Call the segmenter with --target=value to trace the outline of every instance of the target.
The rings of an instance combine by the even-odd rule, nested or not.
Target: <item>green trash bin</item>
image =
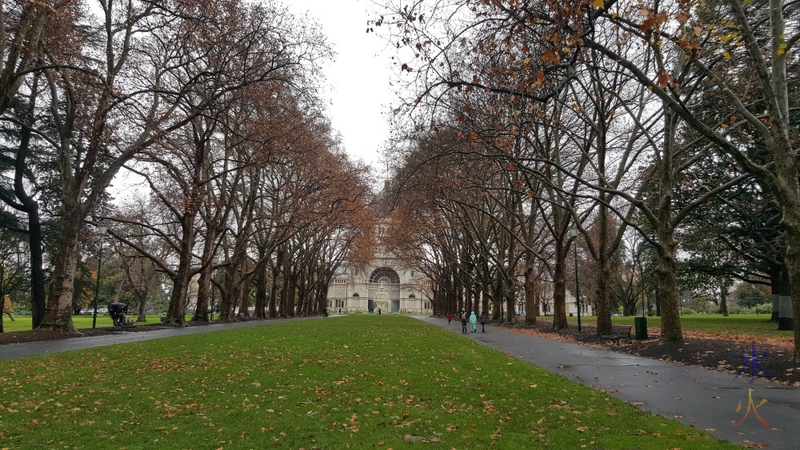
[[[635,333],[635,340],[644,340],[648,339],[647,328],[647,324],[646,317],[634,317]]]

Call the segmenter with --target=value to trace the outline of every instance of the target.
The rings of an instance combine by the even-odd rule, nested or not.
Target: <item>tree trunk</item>
[[[256,271],[256,281],[255,304],[254,317],[259,318],[267,318],[267,275],[266,277],[267,269],[266,259],[262,258],[260,263]]]
[[[289,316],[293,315],[293,306],[294,302],[293,293],[292,294],[292,298],[290,303],[291,268],[288,254],[284,251],[282,265],[282,280],[281,301],[280,314],[283,316]]]
[[[790,199],[794,202],[787,201],[781,202],[783,215],[782,220],[785,231],[786,248],[784,259],[785,271],[788,275],[788,282],[781,292],[778,323],[780,329],[794,329],[794,341],[792,362],[800,365],[800,225],[800,189],[796,174],[794,178],[786,183],[790,192],[796,194]],[[791,302],[783,300],[784,295],[790,296]]]
[[[44,320],[46,304],[45,295],[45,276],[43,266],[42,233],[41,225],[38,208],[38,203],[35,201],[25,205],[28,209],[28,233],[30,257],[31,283],[31,300],[32,328],[38,328]]]
[[[800,364],[800,265],[800,217],[792,217],[791,226],[787,223],[787,246],[785,260],[789,275],[792,311],[794,335],[794,342],[792,362],[796,364]],[[800,216],[800,210],[797,210],[793,216]]]
[[[4,333],[4,323],[2,315],[4,314],[5,302],[5,296],[6,296],[4,288],[5,284],[5,272],[4,265],[0,263],[0,333]]]
[[[201,272],[198,281],[197,303],[195,311],[191,321],[194,322],[209,322],[210,296],[211,288],[211,280],[213,273],[213,264],[208,264]]]
[[[456,266],[455,270],[456,276],[452,278],[452,292],[455,299],[455,304],[459,305],[459,309],[464,308],[469,315],[469,306],[466,302],[463,294],[464,294],[460,280],[459,276],[457,275],[460,271]]]
[[[663,152],[656,168],[659,177],[658,182],[658,190],[657,221],[655,225],[658,244],[657,248],[658,260],[656,272],[658,281],[657,294],[661,315],[661,340],[667,342],[679,342],[683,341],[680,319],[680,303],[676,274],[676,252],[677,246],[674,235],[675,227],[673,220],[673,209],[672,194],[675,181],[673,156],[676,146],[675,137],[678,119],[675,113],[665,108]]]
[[[727,303],[728,291],[729,285],[723,280],[720,285],[720,311],[725,318],[729,315],[728,310]]]
[[[29,126],[24,126],[21,133],[19,149],[15,158],[14,194],[20,201],[22,209],[28,216],[28,234],[30,258],[31,282],[31,301],[32,329],[38,328],[44,320],[46,307],[45,280],[45,274],[43,268],[43,256],[42,233],[38,201],[29,195],[26,189],[25,173],[28,168],[28,158],[32,131]],[[38,81],[34,80],[30,101],[31,106],[36,103]],[[24,121],[29,125],[34,122],[32,106],[24,114]]]
[[[780,273],[778,285],[778,304],[777,329],[785,331],[789,330],[793,330],[794,326],[793,324],[791,283],[790,279],[789,268],[784,264],[783,268]]]
[[[139,304],[137,310],[137,318],[136,322],[139,323],[143,322],[147,322],[146,307],[147,309],[147,300],[148,300],[147,296],[139,296]]]
[[[534,269],[534,257],[530,251],[526,258],[525,285],[524,283],[525,303],[526,312],[525,321],[525,325],[536,325],[539,310],[537,302],[537,296],[539,288],[538,283]]]
[[[223,293],[219,302],[220,312],[219,318],[223,321],[231,321],[235,319],[235,312],[236,306],[239,300],[238,295],[237,285],[234,280],[236,269],[232,266],[235,266],[235,262],[228,254],[228,266],[224,272],[224,279],[222,283],[223,289]]]
[[[611,285],[612,271],[611,262],[613,255],[612,246],[610,242],[609,205],[613,200],[612,195],[601,189],[598,193],[598,206],[599,232],[597,250],[598,262],[597,282],[595,291],[596,331],[598,335],[612,332],[611,309]],[[598,85],[601,78],[599,74],[594,74],[595,81],[594,85],[597,101],[597,118],[594,124],[597,131],[597,168],[601,185],[607,185],[607,160],[608,144],[607,127],[609,119],[607,115],[609,107],[606,101],[608,97],[603,94]]]
[[[298,287],[298,299],[295,311],[296,316],[302,316],[306,315],[307,311],[307,297],[308,291],[306,285],[306,271],[304,270],[300,273],[298,282],[296,284]]]
[[[78,213],[79,208],[63,206],[62,210],[65,214],[60,221],[56,253],[53,259],[53,271],[51,285],[43,322],[37,329],[44,330],[76,332],[72,319],[72,303],[74,291],[74,275],[78,259],[78,233],[82,220],[82,215]]]
[[[288,300],[287,313],[289,317],[295,317],[297,316],[295,308],[301,301],[298,296],[298,284],[297,275],[291,272],[288,281],[287,302]]]
[[[189,284],[192,276],[191,267],[193,256],[192,252],[194,245],[196,235],[194,226],[195,214],[191,212],[186,212],[181,220],[182,234],[178,268],[173,282],[173,286],[166,318],[167,324],[171,326],[186,326],[186,309]]]
[[[272,268],[272,277],[270,289],[269,308],[269,317],[274,318],[278,317],[278,307],[277,303],[278,295],[278,287],[279,265],[282,258],[283,252],[279,250],[276,257],[276,261]]]
[[[499,277],[495,281],[493,289],[492,308],[493,306],[493,320],[504,320],[503,309],[503,302],[504,296],[503,292],[504,288],[502,283]],[[460,309],[456,308],[457,313]]]
[[[465,307],[468,313],[471,311],[476,311],[476,305],[473,304],[472,290],[469,287],[469,286],[463,283],[459,283],[460,289],[463,293]]]
[[[672,228],[667,222],[658,232],[659,239],[657,277],[659,282],[658,293],[661,308],[661,340],[668,342],[679,342],[683,341],[680,319],[680,302],[676,274],[676,245]]]
[[[553,329],[564,329],[568,328],[568,324],[566,312],[566,282],[565,278],[566,272],[565,268],[566,258],[565,249],[562,242],[556,242],[555,265],[553,275]]]
[[[597,282],[595,311],[597,315],[597,335],[611,332],[611,264],[612,256],[608,239],[609,228],[608,223],[608,208],[604,202],[608,201],[607,195],[600,193],[600,233],[598,245],[598,254],[600,258],[597,262],[599,269],[597,275]]]
[[[485,295],[483,290],[480,289],[480,286],[476,286],[476,291],[481,293],[480,294],[481,310],[486,316],[488,319],[490,316],[490,301],[489,296]],[[445,313],[447,312],[442,312]]]
[[[318,308],[317,312],[320,313],[330,307],[329,300],[326,293],[327,290],[322,286],[326,285],[322,285],[316,290],[317,308]]]
[[[511,274],[506,280],[506,286],[505,291],[506,305],[508,312],[508,321],[510,322],[516,315],[516,292],[515,279]]]
[[[194,314],[191,320],[193,322],[209,322],[210,296],[212,286],[214,246],[216,238],[215,228],[209,225],[205,238],[201,263],[204,264],[198,280],[197,304]]]
[[[780,288],[781,280],[782,266],[774,265],[770,265],[770,280],[771,282],[772,308],[770,321],[777,323],[779,315],[779,307],[781,287]]]
[[[250,316],[249,306],[250,294],[250,282],[240,282],[237,290],[239,298],[239,311],[236,317],[243,318],[249,318]]]

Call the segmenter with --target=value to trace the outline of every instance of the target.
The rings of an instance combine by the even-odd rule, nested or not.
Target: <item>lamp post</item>
[[[96,320],[97,316],[98,300],[100,284],[100,276],[101,272],[102,260],[103,241],[102,236],[105,235],[109,228],[108,226],[100,225],[96,225],[97,229],[101,235],[100,245],[98,257],[98,265],[96,282],[94,304],[92,327],[93,329],[96,328]]]
[[[577,320],[578,331],[581,332],[581,309],[580,298],[579,277],[578,270],[577,247],[577,238],[573,243],[574,254],[575,270],[576,294],[576,298]],[[569,228],[569,235],[576,239],[579,234],[579,230],[576,228]]]

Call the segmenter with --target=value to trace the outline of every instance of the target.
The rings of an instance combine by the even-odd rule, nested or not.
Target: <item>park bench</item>
[[[616,345],[620,345],[621,340],[625,339],[631,342],[631,331],[632,327],[627,325],[622,325],[618,326],[612,326],[611,332],[607,332],[600,335],[601,341],[607,341],[614,342]]]
[[[131,321],[127,313],[128,312],[128,308],[127,304],[115,302],[108,305],[108,310],[113,322],[113,327],[112,331],[126,331],[131,328],[135,327],[135,323]]]

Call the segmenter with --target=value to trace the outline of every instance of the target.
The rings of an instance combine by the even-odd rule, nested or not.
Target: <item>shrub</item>
[[[740,314],[744,313],[743,308],[737,305],[731,305],[733,306],[728,306],[728,313],[729,315]]]

